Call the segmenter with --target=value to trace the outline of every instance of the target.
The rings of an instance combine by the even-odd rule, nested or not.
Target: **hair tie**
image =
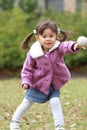
[[[33,32],[36,36],[37,32],[36,29],[35,31],[34,29]]]
[[[57,32],[60,34],[61,31],[59,27],[57,30]]]

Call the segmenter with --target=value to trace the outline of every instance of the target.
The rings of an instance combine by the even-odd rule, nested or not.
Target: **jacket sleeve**
[[[35,62],[33,58],[31,57],[29,53],[28,53],[25,61],[21,72],[22,85],[25,84],[29,85],[30,86],[31,86],[33,74],[34,70]]]
[[[73,53],[75,53],[79,51],[79,49],[77,50],[73,50],[73,48],[71,48],[75,45],[73,44],[77,44],[75,42],[71,41],[64,41],[66,42],[62,42],[59,47],[59,49],[62,54],[63,55]]]

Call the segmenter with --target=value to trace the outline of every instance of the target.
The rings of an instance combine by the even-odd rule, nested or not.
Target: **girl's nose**
[[[50,37],[47,37],[46,40],[50,40]]]

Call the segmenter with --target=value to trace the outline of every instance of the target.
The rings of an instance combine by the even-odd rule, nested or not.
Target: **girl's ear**
[[[38,42],[39,38],[39,35],[35,35],[35,38]]]

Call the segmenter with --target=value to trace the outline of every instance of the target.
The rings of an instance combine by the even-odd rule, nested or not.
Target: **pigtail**
[[[29,49],[29,48],[28,44],[34,34],[34,32],[29,34],[28,34],[24,40],[21,45],[21,49],[24,50]]]
[[[67,38],[67,33],[64,31],[58,29],[58,34],[59,34],[63,35],[61,37],[63,38],[58,38],[59,41],[62,42],[66,40]]]

